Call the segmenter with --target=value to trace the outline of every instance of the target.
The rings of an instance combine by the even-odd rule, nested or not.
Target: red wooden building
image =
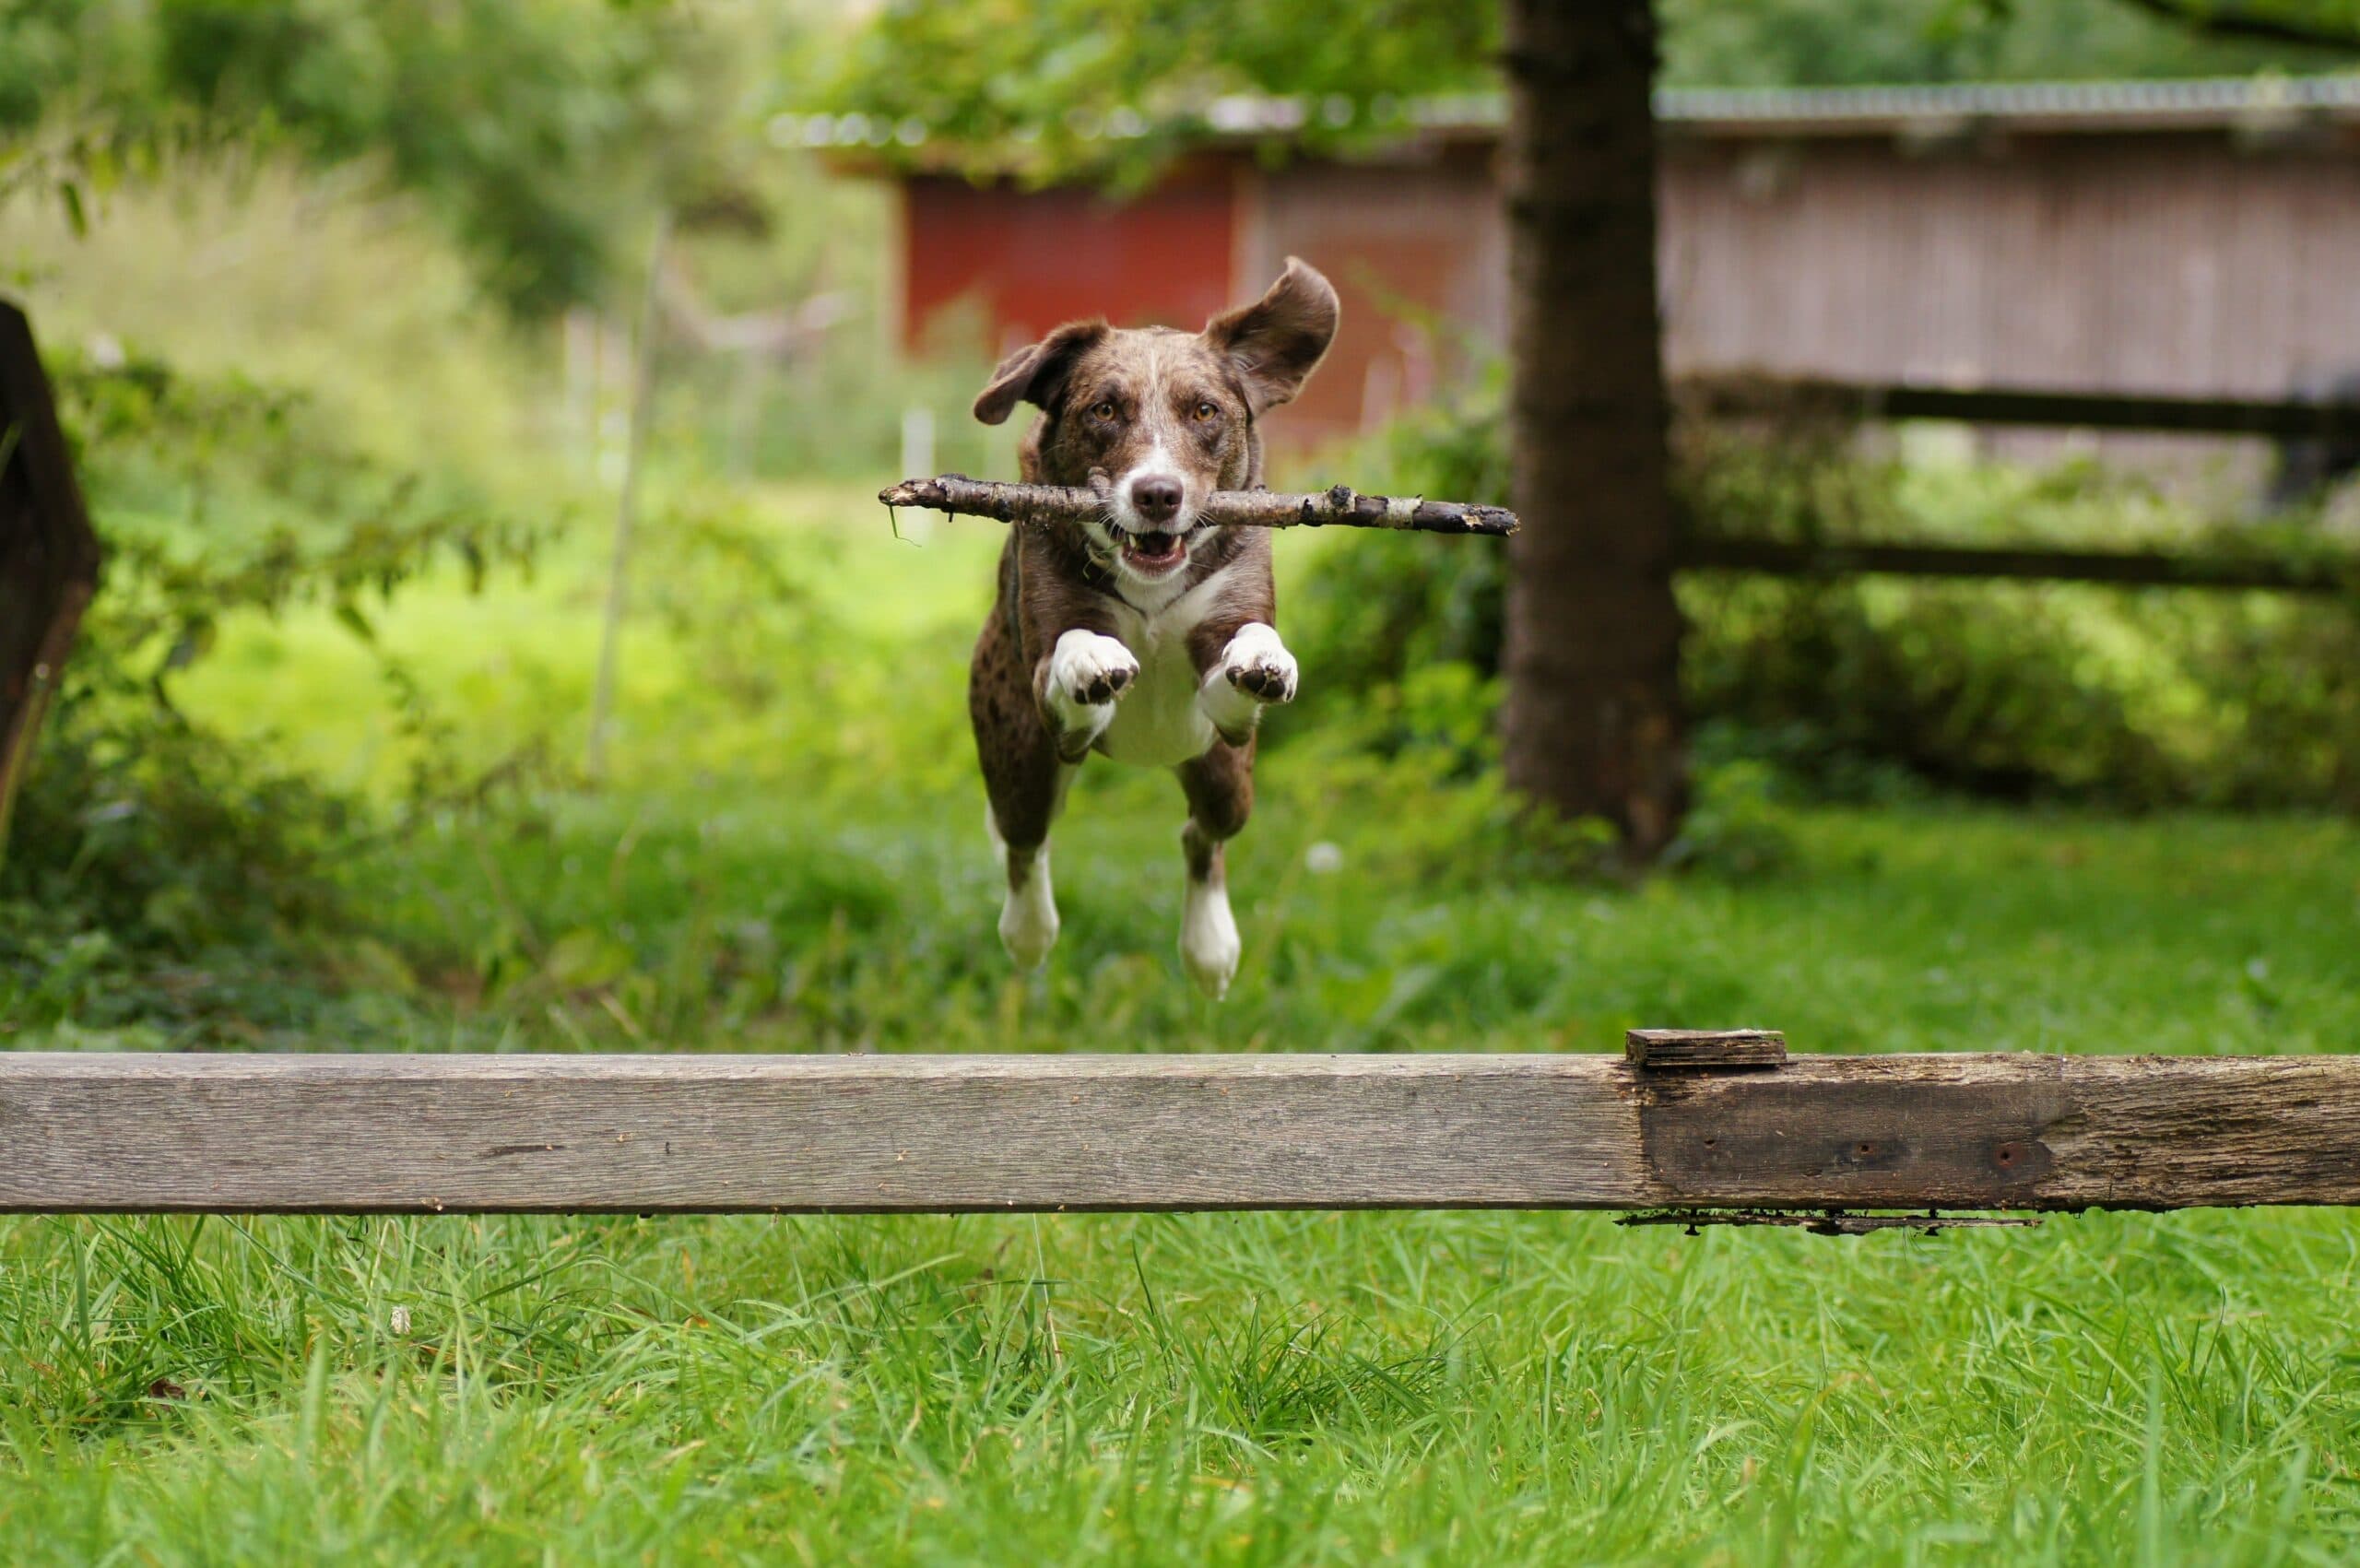
[[[2190,394],[2275,394],[2309,390],[2360,369],[2360,77],[2326,78],[1661,93],[1661,287],[1670,368]],[[1498,196],[1499,102],[1479,96],[1417,105],[1396,131],[1351,157],[1267,157],[1296,112],[1287,104],[1217,105],[1198,147],[1150,193],[1123,203],[1078,188],[1029,189],[926,172],[898,174],[903,217],[896,301],[902,343],[921,351],[959,323],[1004,349],[1076,314],[1190,325],[1260,289],[1292,253],[1323,268],[1343,294],[1345,324],[1332,359],[1285,425],[1296,438],[1350,433],[1423,395],[1475,344],[1497,343],[1505,317],[1505,246]],[[824,119],[783,124],[805,145],[862,143],[879,128]]]

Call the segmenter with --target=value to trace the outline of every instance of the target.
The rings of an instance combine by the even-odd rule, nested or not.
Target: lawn
[[[0,1222],[0,1555],[23,1562],[2316,1562],[2360,1552],[2360,1247],[2340,1212],[2060,1217],[2033,1231],[1852,1239],[1619,1229],[1609,1216],[1455,1214],[785,1220],[18,1220]],[[1247,957],[1227,1004],[1198,1000],[1177,972],[1178,805],[1170,781],[1091,769],[1056,842],[1066,937],[1042,978],[1011,978],[991,931],[996,892],[962,733],[962,669],[997,536],[973,523],[903,542],[857,487],[751,492],[713,526],[659,506],[630,648],[614,775],[594,789],[553,772],[497,808],[434,811],[401,837],[355,845],[346,875],[372,924],[327,954],[339,983],[316,1005],[253,1009],[238,1040],[276,1049],[1109,1050],[1612,1050],[1629,1025],[1772,1024],[1804,1050],[2338,1051],[2360,1039],[2360,830],[2324,818],[2108,817],[1928,803],[1875,809],[1754,804],[1784,858],[1754,876],[1717,860],[1635,887],[1540,876],[1493,796],[1413,754],[1382,764],[1314,735],[1280,735],[1232,871]],[[528,584],[432,585],[400,601],[379,636],[431,700],[442,746],[474,761],[577,755],[600,590],[597,536],[576,528]],[[366,650],[325,616],[228,628],[182,701],[344,784],[391,793],[414,756]],[[18,1047],[166,1049],[222,1039],[91,1004],[6,1036]]]

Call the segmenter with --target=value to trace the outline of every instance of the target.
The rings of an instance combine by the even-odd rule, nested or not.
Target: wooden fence
[[[2274,591],[2307,594],[2360,594],[2360,559],[2342,555],[2283,559],[2145,552],[1843,542],[1806,542],[1689,534],[1679,541],[1673,560],[1683,570],[1730,571],[1785,577],[1832,578],[1878,574],[1964,579],[2074,582],[2116,585]]]
[[[1741,1052],[1668,1062],[1584,1055],[868,1056],[0,1055],[0,1209],[12,1211],[455,1212],[838,1212],[1432,1208],[2048,1210],[2360,1203],[2360,1059],[1929,1055],[1762,1059]]]
[[[1681,402],[1693,414],[1718,419],[1782,419],[1802,414],[1854,420],[1941,419],[1985,425],[2035,426],[2249,437],[2360,447],[2360,404],[2302,399],[2263,400],[2058,392],[2042,389],[1861,383],[1741,376],[1695,379],[1681,383]],[[2360,557],[2344,550],[2283,558],[2240,554],[1944,546],[1894,542],[1800,542],[1691,532],[1681,539],[1675,560],[1683,570],[1731,571],[1789,577],[1837,577],[1862,574],[2047,581],[2321,594],[2360,594]]]
[[[1699,377],[1682,383],[1683,395],[1699,412],[1723,418],[1759,417],[1802,409],[1825,410],[1861,419],[1938,419],[1978,424],[2069,428],[2360,442],[2360,404],[2331,400],[2192,397],[1989,386],[1958,387],[1922,383],[1876,383],[1752,376]]]

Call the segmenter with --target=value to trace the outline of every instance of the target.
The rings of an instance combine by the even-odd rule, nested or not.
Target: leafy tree
[[[839,50],[796,64],[791,98],[861,113],[884,157],[906,156],[922,129],[926,158],[1044,178],[1099,173],[1137,180],[1185,145],[1223,95],[1257,94],[1298,100],[1305,117],[1282,136],[1288,146],[1321,146],[1386,131],[1408,97],[1499,87],[1499,8],[1422,0],[1309,0],[1279,7],[1241,0],[893,0]],[[1884,0],[1657,0],[1663,85],[1805,86],[1896,82],[2169,77],[2334,68],[2360,50],[2360,0],[1943,0],[1898,6]]]
[[[1139,176],[1178,148],[1221,97],[1245,93],[1304,100],[1306,118],[1289,139],[1315,146],[1380,126],[1409,95],[1489,86],[1499,30],[1496,7],[1439,0],[1320,0],[1300,5],[1266,5],[1255,0],[955,0],[948,5],[893,0],[811,86],[817,98],[867,115],[889,156],[923,127],[930,157],[947,155],[975,167],[1063,176],[1085,170]]]
[[[322,164],[375,161],[392,184],[417,195],[445,222],[478,265],[490,291],[519,315],[533,316],[600,295],[620,235],[638,243],[644,224],[631,220],[661,192],[669,199],[710,178],[739,100],[729,78],[743,53],[686,9],[572,0],[384,0],[363,6],[310,0],[0,0],[0,195],[12,183],[52,186],[79,218],[93,190],[187,142],[248,141],[287,147]]]
[[[2125,0],[2129,4],[2162,20],[2212,38],[2332,50],[2346,53],[2360,46],[2360,0]]]

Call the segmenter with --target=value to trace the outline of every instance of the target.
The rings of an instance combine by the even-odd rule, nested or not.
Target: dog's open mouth
[[[1120,548],[1126,563],[1145,575],[1155,576],[1165,574],[1179,566],[1186,559],[1185,539],[1182,535],[1159,530],[1138,533],[1124,533],[1120,537]]]

